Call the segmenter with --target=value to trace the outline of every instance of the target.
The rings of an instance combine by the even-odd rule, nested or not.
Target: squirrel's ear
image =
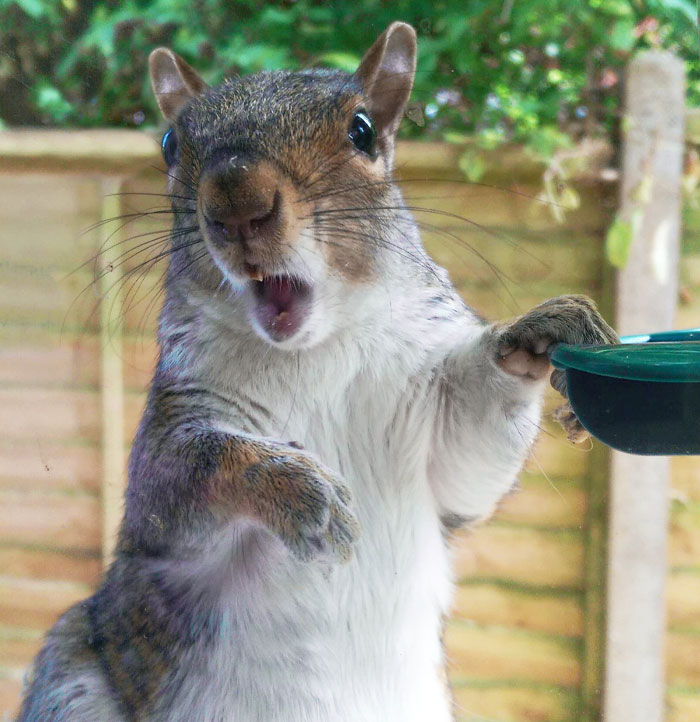
[[[190,99],[199,95],[208,87],[196,71],[190,66],[178,55],[169,49],[165,48],[157,48],[151,52],[149,59],[150,79],[158,105],[166,120],[173,122],[183,104]]]
[[[381,136],[390,137],[396,132],[403,116],[403,112],[411,92],[415,72],[417,47],[416,34],[412,26],[402,22],[393,22],[364,55],[356,73],[361,82],[369,103],[367,108]]]

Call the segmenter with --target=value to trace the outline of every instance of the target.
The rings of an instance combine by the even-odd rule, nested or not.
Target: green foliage
[[[607,259],[611,265],[620,270],[626,266],[635,232],[635,228],[639,223],[634,221],[639,218],[639,213],[637,212],[634,219],[624,219],[618,215],[609,228],[606,237],[605,250]]]
[[[409,115],[426,123],[406,121],[402,132],[407,136],[455,139],[465,133],[478,136],[480,147],[489,148],[510,140],[528,143],[535,152],[546,157],[578,136],[613,132],[619,115],[621,75],[631,54],[644,47],[670,48],[687,60],[690,103],[700,104],[700,70],[693,0],[501,0],[394,0],[368,0],[327,3],[320,0],[293,0],[269,5],[251,0],[0,0],[0,120],[8,125],[141,126],[160,122],[145,74],[148,51],[161,44],[170,46],[201,71],[207,81],[214,83],[228,75],[323,64],[352,71],[365,49],[390,21],[400,19],[413,23],[420,35],[420,52],[414,99],[423,110]],[[463,161],[470,175],[479,176],[481,163],[477,154]]]

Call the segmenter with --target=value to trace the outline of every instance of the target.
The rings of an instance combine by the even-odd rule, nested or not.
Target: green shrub
[[[621,77],[630,55],[642,47],[669,47],[687,60],[690,103],[700,102],[700,72],[693,0],[433,0],[367,0],[330,3],[302,0],[267,5],[249,0],[0,0],[0,121],[7,125],[110,126],[152,126],[160,121],[146,80],[146,54],[157,45],[169,45],[199,69],[210,83],[232,74],[322,64],[352,70],[374,37],[394,18],[411,22],[420,34],[420,56],[412,110],[402,132],[413,136],[459,140],[462,134],[478,135],[486,146],[507,140],[523,141],[545,155],[572,136],[613,132],[620,105]]]

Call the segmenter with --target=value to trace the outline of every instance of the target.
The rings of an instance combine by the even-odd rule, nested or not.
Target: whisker
[[[94,230],[110,223],[126,219],[134,219],[145,218],[151,215],[167,215],[188,214],[196,212],[185,209],[174,209],[166,207],[149,210],[120,214],[120,215],[98,221],[85,228],[82,232],[84,234]]]
[[[100,302],[109,295],[113,295],[113,302],[119,295],[126,284],[130,282],[134,284],[140,281],[142,283],[146,276],[155,265],[161,260],[180,250],[196,245],[201,242],[201,238],[196,240],[174,246],[138,264],[135,268],[130,270],[125,274],[121,276],[101,294],[92,310],[91,315],[94,315]],[[139,273],[137,280],[133,281],[132,276]]]
[[[443,286],[445,282],[440,276],[428,257],[412,252],[407,248],[390,242],[385,239],[380,239],[370,234],[359,231],[319,224],[318,227],[320,231],[338,239],[345,239],[349,238],[356,239],[378,248],[385,248],[414,263],[433,276],[439,285]],[[337,247],[346,248],[345,244],[331,241],[324,237],[318,237],[317,240]]]
[[[95,314],[100,303],[111,293],[116,290],[115,295],[121,292],[121,287],[131,280],[133,276],[143,269],[147,271],[161,260],[180,250],[203,242],[200,237],[192,241],[172,246],[141,262],[133,268],[122,274],[107,288],[101,293],[97,295],[97,300],[87,317],[92,318]],[[95,290],[99,281],[112,271],[143,251],[138,251],[129,258],[124,259],[116,266],[110,266],[97,276],[74,298],[66,312],[61,329],[62,336],[69,315],[76,303],[90,290]],[[165,241],[187,235],[190,231],[186,233],[183,228],[181,233],[168,234],[161,239],[148,242],[161,247]]]
[[[142,253],[146,252],[153,247],[166,243],[173,239],[189,234],[195,231],[198,227],[190,227],[192,228],[180,229],[173,231],[168,231],[157,237],[149,239],[143,242],[138,244],[119,255],[108,264],[108,268],[98,274],[95,267],[95,280],[98,280],[108,273],[123,265]],[[137,234],[126,241],[132,241],[145,235],[150,235],[154,232],[149,232],[146,234]],[[120,242],[102,252],[96,257],[95,262],[99,261],[99,256],[124,242]]]
[[[527,199],[548,206],[562,207],[561,205],[518,190],[487,183],[471,181],[464,179],[458,179],[432,178],[421,178],[393,179],[364,182],[326,192],[322,192],[299,198],[297,202],[305,202],[339,195],[356,190],[362,190],[368,187],[402,185],[413,183],[432,183],[451,184],[463,186],[469,186],[494,190]]]
[[[116,221],[128,216],[128,220],[121,224],[104,239],[98,248],[96,253],[71,271],[66,274],[65,279],[69,278],[75,273],[90,263],[96,262],[102,254],[106,252],[110,249],[139,237],[143,237],[149,233],[165,233],[169,229],[160,229],[133,236],[118,242],[108,248],[105,247],[112,237],[128,225],[133,222],[151,214],[149,213],[142,213],[140,214],[126,214],[106,219],[84,230],[81,234],[82,235],[107,223]]]
[[[182,184],[189,190],[196,194],[196,188],[189,184],[184,181],[176,176],[172,175],[169,171],[159,167],[151,164],[149,167],[163,174],[177,182]],[[185,169],[180,166],[186,174]]]
[[[482,224],[460,215],[447,211],[410,205],[393,206],[389,205],[371,206],[330,209],[318,209],[313,213],[328,215],[346,213],[345,219],[365,219],[369,211],[408,211],[414,213],[423,213],[445,217],[463,222],[489,236],[506,243],[518,251],[522,252],[545,268],[549,268],[547,263],[522,247],[514,240],[503,234],[495,231]],[[348,215],[354,212],[358,215]]]
[[[117,192],[109,194],[105,194],[105,197],[118,196],[145,196],[160,197],[168,199],[176,199],[195,202],[195,198],[187,196],[183,196],[166,193],[159,193],[139,191],[126,192]]]

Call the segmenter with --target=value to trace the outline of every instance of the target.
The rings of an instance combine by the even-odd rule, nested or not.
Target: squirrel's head
[[[323,70],[263,73],[229,80],[212,89],[174,52],[160,47],[149,58],[152,85],[160,108],[171,128],[164,137],[163,146],[175,218],[171,277],[183,274],[215,292],[224,282],[244,298],[254,331],[273,344],[291,349],[312,345],[330,334],[339,325],[343,306],[386,271],[384,256],[404,235],[397,191],[391,181],[394,141],[411,90],[415,68],[416,38],[414,30],[405,23],[392,23],[365,54],[355,74]]]

